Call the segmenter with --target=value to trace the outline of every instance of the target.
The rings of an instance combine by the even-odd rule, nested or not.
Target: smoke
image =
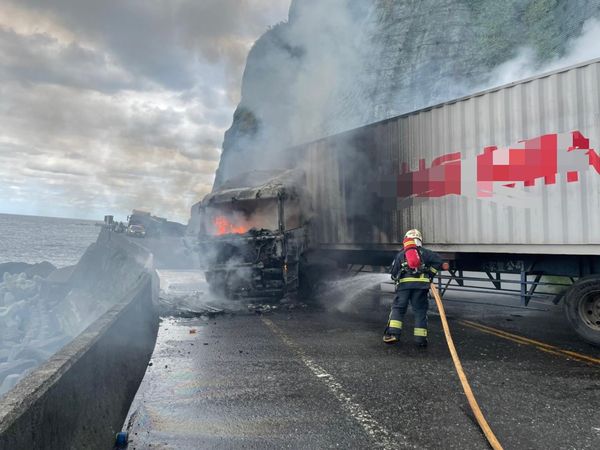
[[[565,50],[563,54],[544,62],[538,61],[534,48],[525,46],[519,49],[516,57],[501,64],[491,72],[489,81],[473,90],[481,90],[498,86],[567,67],[600,57],[600,45],[598,45],[598,36],[600,36],[600,21],[595,18],[591,18],[583,24],[581,35],[568,41],[565,46]]]
[[[561,1],[540,9],[531,2],[516,0],[508,2],[451,2],[452,6],[441,8],[435,1],[409,2],[326,0],[292,1],[288,22],[277,25],[259,39],[249,54],[243,81],[242,97],[231,127],[226,134],[214,188],[241,172],[259,168],[287,168],[295,165],[293,147],[299,144],[466,95],[484,89],[583,61],[600,55],[596,41],[600,26],[597,18],[600,7],[592,2],[576,7],[572,2]]]
[[[546,20],[559,10],[546,11],[532,10],[527,20],[515,21],[527,2],[512,1],[507,13],[497,1],[504,16],[499,18],[490,13],[462,8],[438,8],[440,2],[364,2],[345,0],[307,0],[292,2],[288,22],[277,25],[257,41],[248,57],[240,105],[235,113],[233,125],[226,134],[219,170],[213,190],[223,188],[226,181],[251,170],[302,166],[295,145],[475,92],[480,90],[572,64],[598,56],[595,38],[600,27],[596,18],[585,22],[564,18],[565,31],[558,26],[548,31],[530,23],[542,17]],[[349,242],[389,241],[372,223],[383,200],[372,187],[387,174],[368,150],[376,143],[355,133],[350,133],[323,143],[322,150],[327,156],[308,164],[318,177],[330,180],[331,191],[321,193],[331,215],[338,214],[339,220],[330,220],[338,229],[318,230],[326,242],[336,242],[341,235]],[[344,299],[332,303],[341,311],[352,309],[380,281],[358,277],[329,284],[323,298]],[[339,162],[339,173],[328,169],[328,157]],[[335,201],[344,202],[344,218],[337,210]],[[544,54],[539,48],[551,40]],[[559,36],[565,36],[564,42],[555,45]],[[488,27],[493,22],[498,29]],[[449,2],[453,5],[468,2]]]
[[[203,272],[198,270],[158,270],[161,285],[160,294],[161,315],[201,316],[207,318],[223,313],[236,313],[248,311],[247,302],[228,298],[215,292],[208,283]]]
[[[277,25],[257,41],[249,55],[245,73],[241,102],[234,118],[234,124],[226,135],[220,170],[217,175],[216,185],[247,170],[290,167],[291,162],[284,148],[359,125],[362,107],[357,106],[366,102],[366,87],[372,84],[371,74],[364,70],[365,63],[375,51],[368,38],[375,32],[371,29],[370,13],[374,7],[365,2],[352,2],[348,0],[335,0],[321,1],[310,0],[301,2],[293,2],[290,11],[289,22]]]

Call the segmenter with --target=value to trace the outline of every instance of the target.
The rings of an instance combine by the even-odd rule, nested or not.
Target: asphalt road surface
[[[317,305],[286,307],[260,314],[244,310],[215,317],[163,318],[154,355],[124,427],[130,432],[130,449],[264,448],[383,448],[482,449],[489,448],[472,415],[452,363],[435,306],[430,309],[428,349],[414,347],[409,333],[398,346],[386,346],[381,340],[392,296],[385,293],[377,303],[369,290],[362,290],[360,277],[355,282],[343,283]],[[600,449],[600,350],[578,340],[563,320],[561,307],[544,302],[532,302],[527,310],[519,307],[518,299],[476,294],[447,293],[444,300],[453,337],[473,391],[488,422],[505,449]]]

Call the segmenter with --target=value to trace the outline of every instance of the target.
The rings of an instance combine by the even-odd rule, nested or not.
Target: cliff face
[[[249,54],[242,87],[242,100],[234,115],[232,126],[226,133],[215,186],[244,171],[285,166],[286,149],[296,144],[461,96],[490,85],[497,76],[498,68],[528,49],[528,62],[533,68],[542,66],[545,62],[564,55],[570,40],[579,36],[586,21],[600,15],[600,0],[507,0],[500,2],[492,0],[292,0],[288,22],[276,25],[258,40]]]

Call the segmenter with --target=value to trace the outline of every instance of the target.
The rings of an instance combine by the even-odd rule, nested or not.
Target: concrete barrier
[[[38,449],[108,449],[112,447],[115,433],[120,430],[135,394],[143,377],[154,347],[158,326],[156,303],[158,294],[158,277],[147,263],[152,257],[138,248],[104,233],[83,257],[74,273],[74,283],[81,290],[88,281],[96,289],[106,288],[108,295],[119,295],[119,300],[104,314],[49,360],[27,376],[0,401],[0,450]],[[129,272],[118,279],[113,279],[125,267]],[[90,273],[98,276],[93,281],[89,277]],[[107,282],[113,286],[103,286]]]

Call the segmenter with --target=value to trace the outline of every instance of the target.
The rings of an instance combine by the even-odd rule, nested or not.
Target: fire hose
[[[503,448],[491,429],[482,412],[475,398],[464,371],[456,350],[449,328],[445,312],[440,295],[434,283],[431,283],[430,288],[436,302],[441,319],[444,332],[448,347],[457,373],[470,406],[479,426],[484,434],[490,445],[495,450],[502,450]]]

